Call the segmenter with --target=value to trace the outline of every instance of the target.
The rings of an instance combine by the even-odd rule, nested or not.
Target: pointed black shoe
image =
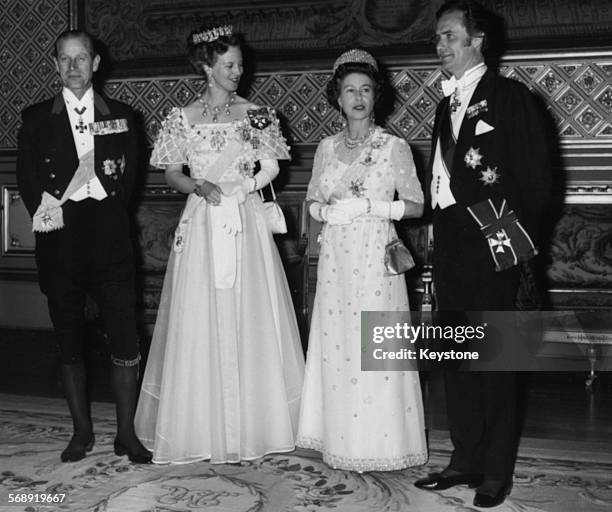
[[[75,462],[85,458],[87,452],[90,452],[93,448],[95,437],[93,433],[92,433],[90,438],[84,443],[78,441],[75,435],[73,435],[67,447],[62,452],[60,457],[62,462]]]
[[[139,451],[131,451],[129,447],[125,445],[116,437],[114,441],[114,453],[119,456],[127,455],[130,461],[134,463],[143,464],[151,463],[152,459],[152,453],[147,450],[141,445]]]
[[[503,486],[493,495],[485,494],[477,492],[475,496],[473,501],[473,505],[480,508],[490,508],[495,507],[503,503],[508,495],[510,494],[512,487],[512,483],[507,485]]]
[[[444,476],[440,473],[430,473],[427,477],[417,480],[414,484],[418,489],[437,491],[444,490],[459,485],[467,485],[471,488],[474,488],[481,484],[483,477],[481,474],[462,473],[451,476]]]

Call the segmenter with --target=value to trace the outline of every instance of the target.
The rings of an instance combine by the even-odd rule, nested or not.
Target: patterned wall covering
[[[503,62],[500,72],[504,75],[524,82],[535,92],[544,98],[556,123],[563,142],[574,143],[612,142],[612,52],[607,53],[525,58],[516,57]],[[323,88],[329,77],[328,71],[318,71],[256,74],[247,96],[253,101],[274,106],[284,119],[293,143],[316,143],[324,136],[334,132],[339,128],[340,118],[324,99]],[[430,139],[436,106],[441,96],[439,83],[442,75],[436,62],[424,62],[390,69],[390,80],[396,92],[396,104],[387,124],[388,129],[412,142],[426,142]],[[165,112],[170,106],[188,104],[202,89],[202,83],[196,78],[134,79],[109,82],[105,88],[108,95],[135,106],[145,117],[149,139],[153,137]]]
[[[52,46],[57,36],[69,26],[69,0],[2,0],[0,19],[0,149],[15,149],[17,128],[20,121],[20,111],[27,105],[37,102],[54,93],[60,85],[52,57]]]

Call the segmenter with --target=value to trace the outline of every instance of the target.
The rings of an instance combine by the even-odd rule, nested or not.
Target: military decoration
[[[487,101],[488,100],[484,99],[479,102],[469,106],[466,111],[466,118],[470,119],[484,112],[488,112],[488,106]]]
[[[117,179],[117,163],[112,159],[107,159],[102,162],[104,174],[114,179]]]
[[[511,241],[507,234],[505,230],[501,230],[496,232],[494,236],[492,236],[488,239],[491,249],[498,253],[505,253],[504,247],[512,248]]]
[[[497,171],[497,167],[490,168],[492,167],[487,166],[486,170],[480,171],[480,180],[486,185],[493,185],[499,181],[500,176]]]
[[[482,162],[483,155],[480,154],[479,148],[474,149],[471,146],[465,155],[464,160],[467,166],[472,167],[470,168],[475,169],[479,166],[482,165],[481,160]]]
[[[101,121],[90,123],[88,125],[89,130],[92,135],[106,135],[110,134],[128,132],[128,124],[126,118],[121,119],[116,119]]]

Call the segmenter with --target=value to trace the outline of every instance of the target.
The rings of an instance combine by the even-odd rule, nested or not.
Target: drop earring
[[[344,129],[346,125],[346,121],[344,117],[341,112],[337,112],[331,123],[331,126],[335,132],[339,132]]]

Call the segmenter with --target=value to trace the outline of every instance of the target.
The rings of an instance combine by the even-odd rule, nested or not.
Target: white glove
[[[339,200],[332,205],[342,210],[351,221],[355,218],[367,213],[369,204],[369,200],[365,198],[351,198],[347,199],[343,199]]]
[[[321,208],[321,215],[324,221],[331,225],[343,225],[351,223],[351,219],[343,208],[339,206],[333,205],[327,205]]]
[[[403,217],[405,209],[405,202],[402,200],[393,201],[371,200],[370,214],[373,216],[380,217],[388,219],[399,220]]]
[[[215,208],[215,223],[221,230],[229,235],[234,235],[242,231],[242,224],[240,216],[240,211],[238,207],[238,194],[228,196],[222,195],[219,207]]]
[[[226,197],[235,196],[239,204],[242,204],[253,190],[255,185],[254,178],[249,177],[240,181],[220,182],[219,186]]]
[[[318,202],[314,202],[309,206],[309,211],[311,215],[315,220],[332,225],[343,225],[351,223],[351,219],[346,212],[344,208],[336,205],[328,205]]]

